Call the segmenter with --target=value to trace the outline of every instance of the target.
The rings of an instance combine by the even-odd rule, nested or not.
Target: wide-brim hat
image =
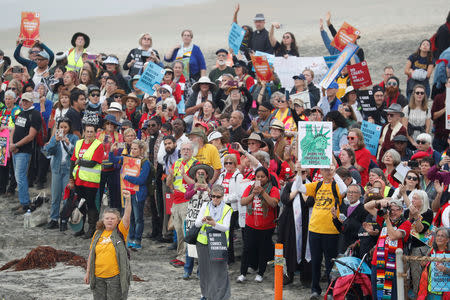
[[[247,146],[249,140],[254,140],[260,142],[260,148],[265,147],[266,145],[266,143],[264,142],[259,134],[252,132],[248,138],[246,138],[242,139],[241,141],[244,146]]]
[[[121,94],[119,95],[125,96],[127,95],[123,89],[117,89],[110,95],[112,96],[116,94]]]
[[[272,128],[279,129],[283,131],[285,130],[285,126],[284,126],[283,122],[277,119],[274,119],[274,120],[270,126],[270,128]]]
[[[188,137],[192,135],[195,135],[201,137],[204,141],[204,143],[206,143],[208,142],[207,139],[205,132],[201,128],[197,127],[194,127],[191,131],[191,132],[187,134]]]
[[[141,75],[135,75],[130,79],[128,81],[128,85],[130,89],[130,90],[134,90],[133,87],[133,81],[138,81],[141,77]]]
[[[80,210],[79,210],[77,206],[73,211],[71,216],[69,219],[68,224],[71,229],[75,232],[78,232],[82,230],[84,224],[82,220],[83,218],[83,216]]]
[[[348,94],[354,91],[355,91],[354,87],[350,85],[346,87],[344,97]]]
[[[108,113],[113,112],[123,112],[122,107],[122,105],[120,103],[116,102],[112,102],[110,105],[110,106],[107,110]]]
[[[216,84],[209,79],[210,78],[206,76],[202,76],[197,82],[193,84],[192,88],[194,92],[198,92],[200,87],[200,84],[209,84],[211,92],[214,92],[217,88]]]
[[[189,177],[191,177],[193,180],[195,177],[195,173],[196,175],[197,170],[202,169],[206,171],[208,177],[207,180],[208,181],[213,177],[214,173],[214,169],[210,166],[206,164],[196,164],[189,169],[188,173]]]
[[[122,105],[125,105],[127,100],[130,99],[134,100],[136,102],[137,106],[140,106],[141,104],[141,100],[139,98],[132,96],[129,95],[122,98]]]
[[[401,105],[396,103],[394,103],[390,105],[389,108],[383,110],[387,113],[398,113],[402,118],[404,115]]]
[[[107,115],[104,117],[103,124],[106,124],[106,122],[109,122],[117,126],[118,126],[122,125],[118,122],[116,120],[115,116],[111,115]]]
[[[84,38],[85,42],[84,49],[88,48],[90,43],[90,39],[88,35],[84,33],[80,32],[77,32],[72,36],[71,43],[73,47],[76,47],[75,42],[77,38],[77,37],[82,36]]]

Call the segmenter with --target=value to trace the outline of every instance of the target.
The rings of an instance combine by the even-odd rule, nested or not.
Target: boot
[[[84,239],[91,239],[94,234],[96,230],[96,224],[99,218],[99,214],[97,210],[95,209],[91,210],[88,210],[88,222],[89,226],[87,231],[84,236]]]
[[[68,229],[67,225],[67,221],[65,220],[60,220],[59,228],[61,232],[66,231]]]

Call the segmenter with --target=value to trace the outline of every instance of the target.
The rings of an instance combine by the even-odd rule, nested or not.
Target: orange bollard
[[[283,244],[277,244],[279,243],[275,244],[275,269],[274,284],[275,296],[275,300],[282,300],[283,296],[283,248]]]

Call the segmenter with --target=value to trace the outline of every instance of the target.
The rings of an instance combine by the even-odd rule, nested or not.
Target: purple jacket
[[[446,185],[450,184],[450,172],[444,171],[440,171],[437,165],[431,167],[428,173],[428,178],[433,181],[436,180],[437,180],[445,185]]]

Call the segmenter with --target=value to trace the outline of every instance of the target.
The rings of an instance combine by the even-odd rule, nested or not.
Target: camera
[[[414,169],[419,167],[419,165],[418,161],[412,160],[410,161],[409,161],[407,165],[408,165],[409,168]]]
[[[376,206],[377,210],[377,215],[381,217],[382,217],[389,211],[390,213],[390,209],[389,205],[388,207],[381,207],[381,204],[378,203],[377,208]]]
[[[162,104],[162,109],[165,110],[167,109],[167,104]]]

